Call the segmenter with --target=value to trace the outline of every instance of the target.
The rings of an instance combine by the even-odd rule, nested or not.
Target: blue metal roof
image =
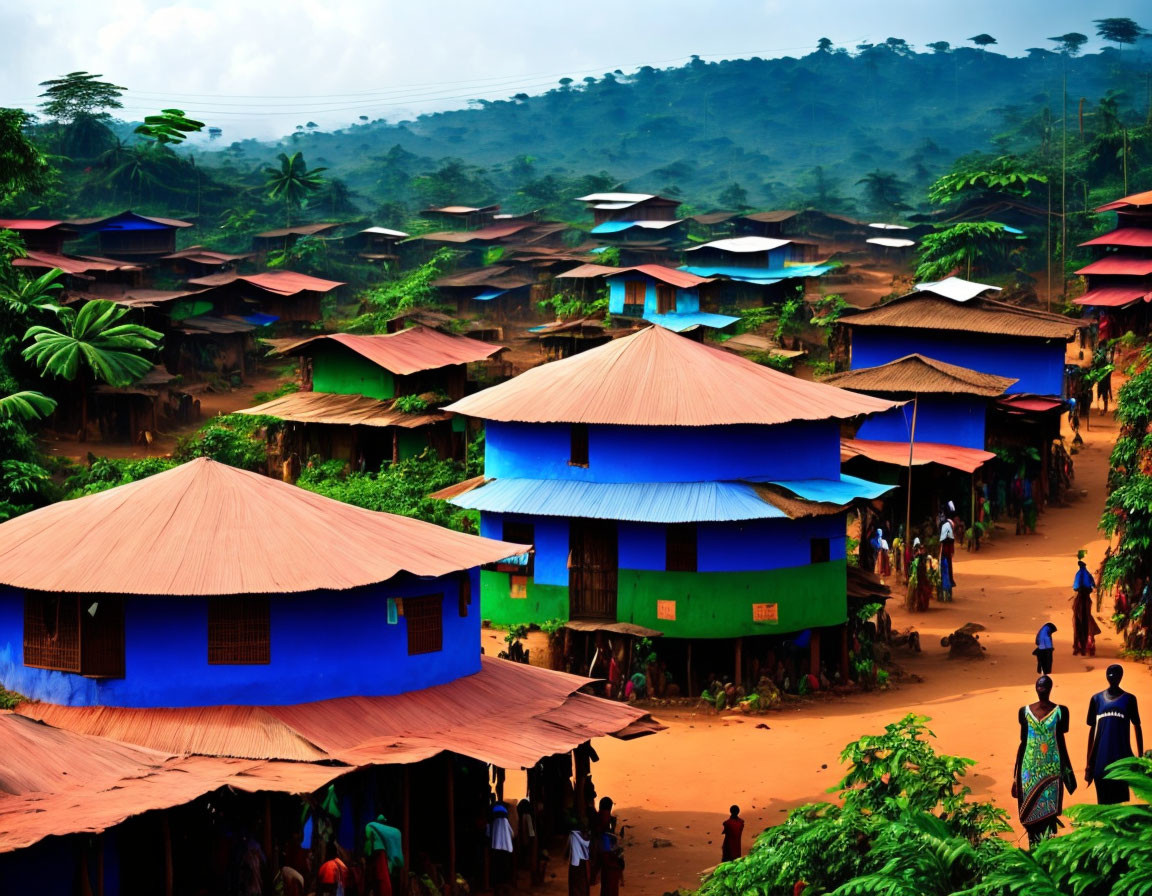
[[[722,522],[761,519],[787,518],[785,513],[760,498],[751,484],[730,482],[642,483],[608,483],[567,480],[542,480],[512,478],[495,480],[451,499],[451,503],[466,509],[541,516],[574,517],[655,523]]]
[[[730,522],[755,519],[785,519],[788,515],[759,496],[752,482],[673,482],[617,483],[510,478],[494,480],[450,500],[463,509],[542,516],[573,517],[659,523],[704,522]],[[840,480],[763,481],[790,491],[805,500],[844,505],[857,498],[873,499],[894,488],[842,474]]]
[[[733,266],[680,266],[679,270],[703,277],[721,276],[734,280],[764,285],[768,285],[790,278],[820,276],[832,269],[831,265],[798,264],[774,269]]]
[[[607,221],[593,227],[590,232],[594,234],[601,234],[622,232],[635,226],[635,222],[625,221]]]
[[[507,290],[497,289],[490,289],[472,297],[473,300],[478,301],[487,301],[495,299],[507,292]]]
[[[812,479],[798,480],[761,480],[787,490],[805,500],[816,502],[844,505],[858,498],[872,500],[891,490],[896,486],[875,483],[842,473],[839,480]]]
[[[737,322],[739,318],[726,315],[704,312],[686,312],[682,313],[651,314],[646,315],[644,319],[676,332],[680,332],[699,326],[721,329]]]

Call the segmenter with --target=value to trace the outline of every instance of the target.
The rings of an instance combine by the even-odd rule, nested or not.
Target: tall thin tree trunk
[[[81,393],[81,423],[80,442],[86,442],[88,435],[88,396],[85,384],[81,381],[80,385]]]

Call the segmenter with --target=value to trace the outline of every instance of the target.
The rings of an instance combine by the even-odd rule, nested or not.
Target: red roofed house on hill
[[[729,670],[739,682],[754,681],[753,667],[776,669],[768,654],[793,662],[791,680],[808,671],[846,674],[845,513],[856,500],[879,497],[888,487],[840,475],[840,424],[891,409],[894,403],[798,379],[654,326],[562,360],[546,364],[447,406],[447,410],[485,420],[485,472],[481,478],[439,493],[458,506],[480,511],[482,534],[532,542],[536,553],[482,572],[482,614],[495,622],[516,624],[560,619],[585,631],[664,634],[659,651],[676,680],[695,693],[708,670]]]
[[[239,413],[281,418],[287,424],[270,445],[270,464],[276,466],[288,461],[290,473],[313,456],[346,461],[352,469],[377,471],[383,464],[411,457],[430,447],[441,457],[463,459],[465,448],[464,420],[438,409],[445,401],[464,397],[468,387],[467,366],[485,361],[503,351],[504,347],[419,326],[384,335],[333,334],[305,340],[285,349],[286,354],[302,358],[305,381],[312,389],[291,393]]]
[[[1118,220],[1116,229],[1080,244],[1099,248],[1100,258],[1076,272],[1087,280],[1086,292],[1072,302],[1098,313],[1101,339],[1115,338],[1126,332],[1147,333],[1152,325],[1152,190],[1125,197],[1098,207],[1097,212],[1116,212]]]
[[[165,881],[180,880],[180,892],[228,892],[227,868],[205,858],[229,846],[223,831],[243,832],[239,845],[299,843],[305,814],[317,856],[324,858],[318,809],[342,818],[332,835],[350,852],[361,850],[360,831],[380,813],[402,832],[403,850],[389,856],[406,891],[409,856],[425,853],[453,880],[458,870],[478,884],[481,871],[455,843],[454,805],[461,820],[488,809],[487,789],[464,786],[487,780],[487,764],[527,768],[603,734],[630,736],[657,730],[641,711],[576,693],[588,680],[481,656],[477,567],[528,549],[338,502],[253,473],[201,459],[128,485],[33,511],[0,526],[0,683],[30,698],[16,712],[51,726],[41,734],[0,715],[0,875],[6,892],[165,893]],[[540,791],[550,813],[561,809]],[[61,751],[37,757],[37,746]]]

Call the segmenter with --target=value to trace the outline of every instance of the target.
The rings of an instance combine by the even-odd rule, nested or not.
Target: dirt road
[[[923,682],[898,685],[886,692],[827,699],[759,717],[657,712],[669,731],[628,743],[605,738],[595,743],[602,760],[592,769],[598,792],[614,798],[627,849],[626,893],[641,896],[697,886],[700,873],[720,860],[720,826],[732,802],[740,804],[746,822],[745,849],[760,829],[779,822],[795,806],[828,798],[825,791],[839,779],[838,753],[845,744],[911,712],[931,717],[938,750],[977,760],[967,779],[976,796],[1015,810],[1009,791],[1018,736],[1017,709],[1034,698],[1035,662],[1032,652],[1036,630],[1048,619],[1057,625],[1053,699],[1070,707],[1073,722],[1068,744],[1081,784],[1087,732],[1083,721],[1091,694],[1105,687],[1104,669],[1117,654],[1120,642],[1110,623],[1110,601],[1098,616],[1102,630],[1095,658],[1072,658],[1070,596],[1078,549],[1087,548],[1090,568],[1095,569],[1107,543],[1095,529],[1102,509],[1108,455],[1117,430],[1111,417],[1094,416],[1084,449],[1075,458],[1075,497],[1069,506],[1051,508],[1042,516],[1037,535],[1016,537],[1012,528],[1002,530],[978,553],[958,552],[956,601],[950,605],[935,604],[927,614],[907,615],[900,601],[891,601],[894,628],[915,624],[923,637],[924,653],[898,661]],[[971,620],[987,627],[981,637],[988,650],[983,661],[948,660],[938,638]],[[1128,661],[1125,687],[1152,703],[1152,685],[1147,668]],[[556,860],[551,891],[563,892],[563,866]],[[1094,790],[1081,787],[1068,803],[1096,799]],[[509,793],[519,793],[520,782],[510,780]],[[656,838],[672,842],[670,847],[653,847]]]

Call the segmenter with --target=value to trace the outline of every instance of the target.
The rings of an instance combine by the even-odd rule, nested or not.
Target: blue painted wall
[[[608,279],[609,291],[609,312],[615,314],[624,314],[626,283],[639,281],[646,283],[645,300],[643,314],[644,318],[658,313],[657,293],[656,289],[657,281],[653,278],[637,274],[616,276]],[[700,309],[699,294],[696,288],[684,289],[676,289],[677,301],[676,313],[698,312]]]
[[[974,397],[920,396],[917,403],[915,438],[919,442],[934,442],[980,449],[985,447],[986,400]],[[908,442],[910,436],[913,404],[909,404],[868,418],[860,425],[856,438],[871,440]]]
[[[988,335],[881,327],[853,327],[851,338],[851,369],[857,369],[881,365],[913,353],[987,373],[1019,379],[1007,391],[1012,394],[1022,392],[1062,396],[1064,376],[1065,343],[992,336]]]
[[[698,528],[698,572],[761,571],[806,565],[810,562],[811,538],[829,538],[831,560],[844,559],[846,544],[844,514],[827,517],[798,520],[760,520],[731,523],[700,524]],[[568,519],[488,513],[481,513],[481,536],[502,538],[504,519],[526,522],[535,526],[534,581],[540,584],[568,586]],[[618,526],[618,566],[622,569],[659,571],[666,568],[666,526],[659,524],[620,522]]]
[[[568,586],[567,558],[569,535],[569,518],[547,517],[531,517],[521,515],[481,512],[480,536],[499,540],[503,538],[504,520],[527,523],[534,526],[534,544],[536,551],[534,562],[534,580],[537,584]]]
[[[125,599],[126,678],[122,679],[89,679],[76,675],[26,667],[22,665],[23,595],[12,588],[0,592],[0,684],[31,698],[64,705],[183,706],[226,704],[290,704],[350,695],[391,695],[447,682],[479,670],[479,573],[472,569],[472,601],[467,618],[458,616],[458,581],[451,577],[423,580],[410,577],[351,591],[272,596],[270,604],[271,663],[266,665],[209,665],[207,661],[207,599],[129,597]],[[387,597],[419,596],[443,593],[443,649],[437,653],[408,656],[406,619],[387,624]]]
[[[529,424],[486,421],[485,475],[491,478],[563,479],[605,482],[687,482],[732,480],[748,477],[770,476],[780,480],[812,478],[836,479],[840,474],[838,422],[794,423],[772,426],[660,427],[589,426],[589,466],[569,466],[570,428],[567,424]]]

